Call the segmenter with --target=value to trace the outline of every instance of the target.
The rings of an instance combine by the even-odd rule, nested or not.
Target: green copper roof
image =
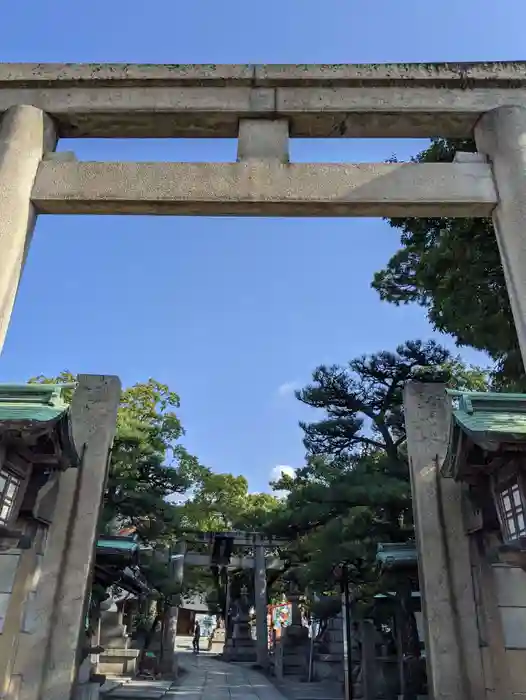
[[[459,405],[453,406],[453,420],[463,431],[467,433],[478,443],[526,442],[526,395],[520,394],[469,392],[447,391],[453,400],[457,400]]]
[[[471,457],[475,445],[482,450],[482,454],[496,453],[504,446],[514,446],[523,445],[526,449],[526,395],[521,394],[486,392],[463,392],[447,390],[452,400],[452,411],[448,450],[441,471],[444,476],[460,480],[476,476],[481,466],[486,464],[484,456]]]
[[[64,384],[60,385],[50,384],[36,384],[0,384],[0,423],[5,422],[46,422],[55,420],[67,410],[67,405],[62,398],[63,389],[73,389],[75,384]]]
[[[139,550],[139,544],[137,540],[131,537],[121,537],[116,536],[112,537],[102,537],[97,540],[97,549],[102,551],[106,550],[109,552],[115,551],[132,552]]]

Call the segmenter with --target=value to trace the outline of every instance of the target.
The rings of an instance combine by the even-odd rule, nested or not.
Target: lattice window
[[[9,521],[13,513],[15,503],[21,484],[21,479],[7,470],[1,469],[0,472],[0,525],[6,525]]]
[[[526,536],[526,524],[524,504],[519,483],[515,481],[499,487],[497,494],[499,507],[505,538],[509,540],[514,540]]]

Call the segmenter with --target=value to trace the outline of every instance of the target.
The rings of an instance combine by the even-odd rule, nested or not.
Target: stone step
[[[135,699],[140,700],[159,700],[165,696],[173,685],[172,681],[146,681],[132,680],[104,694],[104,697],[110,700],[131,700]]]

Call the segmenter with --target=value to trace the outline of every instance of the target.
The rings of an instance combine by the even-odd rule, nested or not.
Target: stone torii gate
[[[283,570],[285,563],[275,556],[266,556],[266,548],[272,548],[289,543],[287,539],[265,537],[260,532],[235,531],[231,532],[204,532],[186,536],[185,540],[179,544],[180,554],[177,555],[175,576],[177,580],[182,582],[184,574],[183,566],[201,566],[210,567],[215,564],[232,568],[254,569],[254,587],[257,637],[256,646],[258,662],[264,669],[267,665],[268,657],[267,603],[267,582],[266,571],[271,570]],[[236,556],[230,551],[222,561],[215,561],[213,555],[195,552],[187,551],[187,542],[212,544],[219,539],[225,542],[229,541],[231,550],[235,547],[250,547],[253,551],[253,556]]]
[[[521,349],[526,353],[526,140],[526,62],[502,63],[356,65],[256,65],[0,64],[0,267],[0,348],[4,341],[37,214],[142,214],[270,216],[493,216]],[[475,137],[480,154],[460,154],[452,164],[330,164],[289,162],[289,138],[330,137]],[[59,137],[149,138],[180,137],[239,138],[237,163],[143,163],[77,162],[73,153],[53,153]]]
[[[271,216],[360,216],[493,217],[506,282],[522,355],[526,357],[526,62],[501,63],[366,65],[112,65],[0,64],[0,349],[4,342],[37,214],[133,214]],[[429,164],[402,163],[360,164],[289,163],[289,138],[438,137],[475,138],[479,154],[458,154],[453,163]],[[149,138],[170,137],[238,138],[238,157],[235,163],[145,163],[77,162],[73,153],[54,153],[59,137]],[[431,680],[435,697],[439,695],[439,674]]]

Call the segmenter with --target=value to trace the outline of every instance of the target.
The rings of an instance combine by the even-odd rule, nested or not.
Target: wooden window
[[[526,521],[524,503],[519,479],[497,485],[496,494],[504,538],[507,540],[513,540],[526,536]]]
[[[0,525],[7,525],[12,517],[17,496],[19,492],[21,484],[21,479],[11,472],[5,469],[0,469]]]

